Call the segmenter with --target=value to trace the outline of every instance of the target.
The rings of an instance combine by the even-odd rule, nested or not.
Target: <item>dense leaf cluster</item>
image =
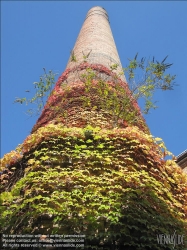
[[[84,127],[90,124],[93,126],[97,126],[110,128],[117,127],[125,127],[128,125],[135,125],[146,132],[148,132],[148,129],[142,116],[138,105],[128,88],[127,83],[121,81],[113,71],[99,64],[89,64],[85,62],[76,67],[66,70],[59,79],[44,108],[40,117],[31,132],[35,131],[40,127],[50,123],[59,124],[64,124],[65,126]],[[79,81],[68,83],[68,77],[71,73],[76,74],[78,71],[80,76],[78,80]],[[104,74],[104,78],[101,74]]]
[[[89,55],[84,56],[84,63],[78,63],[72,51],[72,59],[75,63],[75,67],[68,69],[61,75],[52,91],[55,76],[51,71],[49,75],[45,74],[35,86],[37,94],[28,102],[33,103],[38,102],[39,112],[44,104],[44,99],[49,96],[41,115],[29,136],[25,140],[17,149],[7,154],[1,159],[0,174],[1,179],[0,188],[0,231],[6,234],[56,234],[86,235],[85,248],[90,249],[141,250],[164,250],[174,249],[172,244],[158,245],[157,235],[171,235],[175,232],[179,235],[185,235],[187,228],[187,177],[177,165],[174,160],[164,160],[165,156],[170,155],[161,139],[151,136],[137,103],[138,98],[145,97],[145,113],[154,106],[151,98],[155,88],[171,89],[176,76],[165,75],[165,70],[172,66],[165,63],[166,57],[161,63],[149,62],[146,67],[143,59],[139,62],[136,55],[126,69],[132,87],[130,92],[127,84],[115,72],[119,65],[111,65],[109,69],[99,64],[89,64],[86,59]],[[134,71],[138,68],[145,70],[145,79],[137,86],[134,82],[135,76]],[[22,98],[15,101],[22,103],[29,100]],[[176,245],[176,249],[184,249],[184,245]]]
[[[26,138],[23,144],[18,147],[17,152],[20,156],[17,161],[8,165],[8,159],[2,158],[2,170],[7,169],[15,173],[23,166],[23,176],[10,188],[10,180],[1,183],[2,192],[0,200],[1,217],[0,219],[1,229],[5,233],[9,233],[74,234],[86,234],[86,244],[102,248],[103,245],[116,247],[123,249],[173,249],[172,245],[159,245],[157,241],[157,234],[172,234],[176,230],[178,234],[184,234],[186,229],[187,211],[187,197],[186,193],[187,185],[187,178],[173,160],[164,161],[163,157],[168,153],[159,138],[155,138],[142,132],[136,127],[128,127],[124,129],[102,129],[98,127],[94,128],[90,126],[83,128],[67,128],[60,125],[47,125]],[[183,249],[184,246],[178,245],[175,249]],[[6,179],[2,173],[2,179]]]

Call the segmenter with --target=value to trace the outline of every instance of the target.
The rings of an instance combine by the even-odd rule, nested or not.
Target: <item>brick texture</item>
[[[182,168],[182,169],[187,175],[187,150],[186,150],[177,157],[177,161],[176,161],[178,165]]]
[[[122,72],[122,68],[120,60],[115,43],[109,23],[107,12],[103,8],[99,7],[92,7],[89,11],[84,22],[74,47],[72,51],[77,61],[77,62],[72,61],[72,55],[71,55],[66,68],[71,68],[80,63],[84,61],[83,55],[89,55],[87,59],[87,62],[97,64],[101,64],[106,67],[110,68],[111,65],[115,64],[119,65],[116,73]],[[120,80],[126,81],[124,75],[122,75]]]

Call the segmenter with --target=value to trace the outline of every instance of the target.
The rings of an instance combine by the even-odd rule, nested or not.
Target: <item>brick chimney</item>
[[[33,128],[32,133],[36,131],[40,127],[44,126],[50,123],[55,124],[61,124],[68,127],[84,127],[88,125],[97,126],[101,126],[109,129],[114,127],[117,123],[121,128],[128,126],[128,124],[124,118],[119,117],[118,121],[112,121],[112,115],[110,111],[98,105],[99,101],[98,95],[93,96],[93,92],[89,94],[91,99],[91,105],[85,108],[81,99],[83,96],[87,98],[88,93],[84,91],[85,86],[83,82],[82,75],[88,69],[92,69],[96,74],[97,79],[105,80],[113,88],[118,81],[124,89],[126,94],[131,101],[131,105],[130,109],[126,107],[127,113],[131,113],[136,112],[136,121],[130,124],[137,126],[144,131],[149,131],[142,116],[138,105],[132,96],[122,70],[122,67],[115,43],[109,23],[108,15],[104,8],[96,6],[90,9],[87,14],[74,47],[71,54],[65,70],[58,80],[51,95],[50,95],[41,115],[37,122]],[[64,90],[67,86],[70,89],[68,95]],[[111,70],[111,66],[113,66],[116,65],[116,69]]]
[[[17,149],[5,155],[0,162],[1,221],[1,231],[7,235],[40,235],[41,245],[54,240],[48,235],[57,235],[57,242],[64,242],[59,235],[72,235],[84,240],[81,244],[86,249],[140,249],[141,242],[141,249],[172,249],[168,246],[156,245],[156,238],[171,232],[178,232],[181,238],[185,235],[186,229],[187,179],[175,162],[171,160],[167,161],[163,160],[165,153],[154,141],[151,135],[147,134],[146,125],[138,111],[138,107],[133,98],[126,82],[116,76],[110,69],[110,63],[120,63],[119,59],[108,21],[106,11],[99,7],[94,7],[89,12],[74,48],[74,55],[71,56],[66,69],[59,78],[32,132]],[[185,167],[186,161],[186,151],[178,157],[178,164]],[[82,52],[91,54],[82,61]],[[84,71],[88,73],[87,78],[79,75]],[[84,99],[88,100],[88,104],[83,103]],[[185,248],[181,245],[178,249]],[[51,249],[49,243],[47,249]],[[53,249],[59,249],[53,245]],[[182,245],[183,240],[179,240]]]
[[[84,60],[84,56],[88,55],[87,62],[91,64],[100,64],[110,69],[110,66],[115,64],[119,65],[116,72],[117,73],[123,72],[122,67],[118,53],[109,23],[109,19],[107,13],[104,8],[98,6],[90,9],[88,12],[74,47],[72,51],[73,55],[78,63],[82,63]],[[72,60],[72,55],[71,55],[66,68],[72,68],[76,65]],[[124,73],[121,77],[122,80],[125,81]]]

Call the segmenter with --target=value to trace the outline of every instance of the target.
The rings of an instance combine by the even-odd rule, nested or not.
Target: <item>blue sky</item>
[[[88,10],[94,6],[100,6],[105,8],[108,13],[111,27],[121,61],[124,67],[127,63],[127,58],[133,58],[138,51],[141,57],[150,57],[155,56],[156,59],[161,60],[168,54],[168,62],[173,63],[169,73],[177,75],[176,80],[177,86],[174,91],[170,91],[166,92],[158,91],[155,96],[159,108],[145,117],[152,134],[157,137],[161,137],[170,151],[177,155],[186,149],[187,133],[187,97],[187,17],[186,13],[187,7],[187,2],[179,1],[114,1],[74,1],[2,1],[1,4],[1,157],[5,154],[15,149],[18,144],[22,143],[29,134],[38,117],[29,118],[25,113],[27,107],[23,105],[13,104],[16,97],[24,97],[28,95],[25,90],[33,90],[33,82],[38,81],[43,72],[43,68],[57,72],[61,75],[65,68],[70,55],[70,51],[73,47]]]

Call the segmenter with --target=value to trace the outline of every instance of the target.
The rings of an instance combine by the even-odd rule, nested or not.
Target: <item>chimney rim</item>
[[[99,6],[95,6],[91,8],[87,13],[85,20],[90,16],[93,15],[101,15],[107,19],[109,23],[109,18],[107,12],[103,7]]]

